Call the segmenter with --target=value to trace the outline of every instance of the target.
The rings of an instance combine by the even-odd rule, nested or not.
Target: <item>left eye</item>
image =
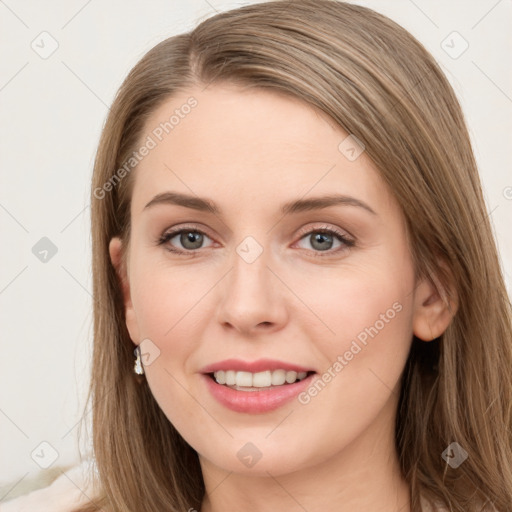
[[[301,238],[300,242],[305,241],[310,244],[310,247],[301,247],[307,249],[312,249],[316,252],[328,251],[332,249],[337,249],[340,247],[345,246],[349,247],[353,245],[353,242],[343,235],[332,230],[323,229],[319,230],[311,231]]]

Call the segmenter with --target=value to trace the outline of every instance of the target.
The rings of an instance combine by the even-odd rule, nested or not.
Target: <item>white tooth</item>
[[[295,382],[297,378],[297,372],[293,371],[287,371],[286,374],[286,382],[290,384]]]
[[[236,383],[236,372],[231,370],[229,370],[225,372],[225,375],[226,385],[235,385]]]
[[[271,384],[274,385],[281,385],[285,383],[286,379],[286,374],[285,370],[275,370],[272,372],[271,379]]]
[[[253,374],[249,372],[242,371],[238,371],[237,373],[236,371],[236,386],[252,387],[253,385]]]
[[[214,376],[218,384],[225,384],[226,382],[226,372],[221,370],[221,371],[214,372]]]
[[[269,371],[262,371],[264,372],[259,372],[252,375],[252,386],[255,387],[268,387],[271,385],[272,381],[271,376],[271,372]]]
[[[286,383],[291,384],[297,381],[306,378],[308,372],[298,372],[279,369],[272,371],[268,370],[256,373],[241,371],[237,371],[231,370],[214,372],[214,379],[220,384],[224,384],[230,386],[235,386],[251,388],[261,388],[282,385]]]

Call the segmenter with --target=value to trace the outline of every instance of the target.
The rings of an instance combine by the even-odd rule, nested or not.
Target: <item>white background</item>
[[[149,49],[164,38],[189,30],[209,15],[243,4],[218,0],[173,1],[67,0],[38,2],[7,0],[0,2],[0,32],[2,55],[0,70],[0,225],[1,233],[0,298],[1,330],[0,379],[0,487],[5,493],[24,478],[28,480],[42,470],[30,456],[43,440],[59,453],[52,467],[69,465],[78,461],[77,424],[83,411],[90,364],[91,342],[91,277],[89,227],[89,189],[93,160],[100,132],[115,93],[128,71]],[[488,208],[495,229],[509,292],[512,280],[512,188],[511,158],[512,82],[510,61],[512,4],[510,0],[435,1],[419,0],[371,1],[356,2],[386,14],[412,32],[440,62],[464,107],[480,169]],[[45,30],[58,42],[58,49],[45,60],[31,48],[32,40],[38,45]],[[48,237],[59,251],[44,264],[31,251],[41,237]],[[451,33],[456,30],[470,46],[455,60],[444,51],[442,41],[460,50],[463,40]],[[5,499],[15,497],[15,487]]]

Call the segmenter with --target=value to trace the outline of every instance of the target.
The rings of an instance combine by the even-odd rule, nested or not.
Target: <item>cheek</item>
[[[400,344],[412,334],[412,293],[414,276],[409,264],[398,265],[391,262],[387,265],[383,264],[382,259],[378,263],[372,262],[362,265],[346,265],[338,269],[328,268],[311,275],[297,273],[293,278],[295,293],[310,310],[306,314],[310,321],[310,336],[330,359],[350,349],[352,340],[358,340],[362,345],[377,337],[388,340],[388,345]],[[289,274],[288,279],[293,279]]]
[[[171,268],[160,261],[153,264],[144,265],[147,270],[133,273],[132,299],[136,317],[142,336],[150,338],[163,345],[171,344],[185,324],[195,323],[205,315],[205,303],[204,299],[212,285],[210,279],[190,279],[195,271],[185,266]]]
[[[336,279],[316,279],[310,295],[316,314],[322,321],[323,329],[316,332],[317,348],[322,354],[324,365],[315,383],[299,397],[299,401],[308,411],[308,419],[326,417],[330,425],[340,429],[344,420],[334,421],[325,411],[329,411],[329,404],[336,404],[337,409],[352,413],[357,410],[357,419],[350,428],[354,433],[370,423],[390,397],[398,383],[406,361],[412,339],[413,293],[414,276],[410,263],[401,262],[387,265],[366,265],[355,268],[345,268]]]
[[[372,280],[363,282],[346,280],[344,284],[344,292],[338,303],[337,315],[332,317],[336,321],[335,328],[339,339],[336,344],[338,350],[357,352],[357,348],[352,348],[356,343],[363,348],[368,347],[373,340],[378,340],[374,352],[379,353],[384,349],[393,351],[407,340],[406,331],[412,329],[411,320],[411,315],[407,313],[410,299],[396,283],[391,281],[385,276],[378,276],[374,275]],[[347,354],[347,358],[352,357]]]
[[[154,349],[158,354],[145,369],[146,378],[155,399],[170,421],[181,431],[190,430],[190,422],[204,422],[204,416],[191,398],[193,391],[190,386],[190,378],[193,370],[190,364],[191,356],[197,351],[204,336],[205,323],[213,317],[213,305],[208,293],[216,280],[209,274],[197,272],[198,279],[190,279],[195,272],[185,265],[171,267],[161,262],[144,263],[137,266],[138,261],[134,258],[132,281],[131,287],[133,305],[137,322],[142,339],[149,339],[158,348]]]
[[[333,271],[312,279],[303,279],[297,286],[298,294],[308,292],[308,304],[318,319],[308,331],[308,337],[315,341],[314,346],[318,360],[323,362],[316,384],[306,391],[298,400],[302,405],[310,404],[315,413],[310,416],[321,416],[329,408],[328,403],[334,404],[348,411],[360,410],[360,420],[369,422],[387,400],[398,382],[407,358],[412,338],[413,294],[414,275],[411,266],[404,263],[403,265],[367,265],[356,268],[345,268],[333,277]]]

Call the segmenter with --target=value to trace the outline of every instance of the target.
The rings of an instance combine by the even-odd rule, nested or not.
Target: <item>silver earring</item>
[[[139,375],[143,375],[144,371],[141,360],[141,349],[139,344],[135,349],[134,352],[136,359],[134,367],[134,372]]]

